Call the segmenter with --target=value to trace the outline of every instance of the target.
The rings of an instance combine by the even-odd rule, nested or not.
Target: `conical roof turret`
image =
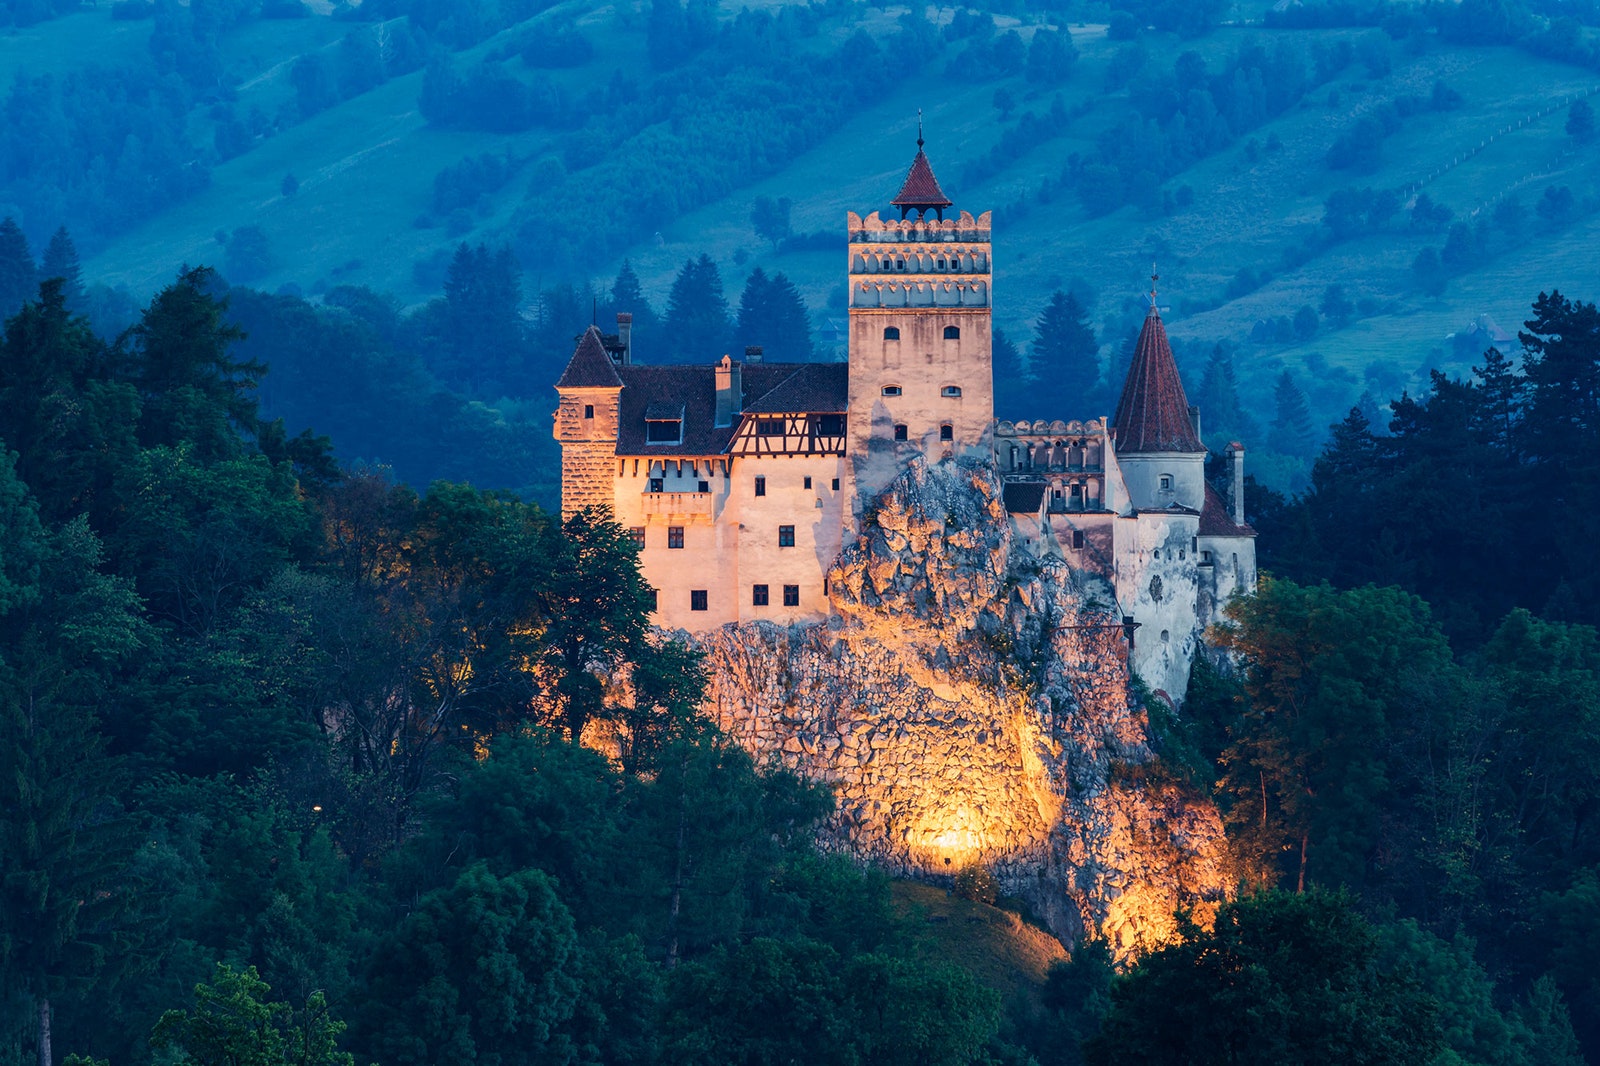
[[[1141,331],[1113,421],[1117,455],[1161,453],[1202,453],[1206,450],[1195,429],[1179,373],[1152,294],[1151,306]]]
[[[605,347],[603,337],[597,326],[592,325],[579,340],[575,351],[557,384],[556,388],[622,388],[622,382]]]
[[[952,201],[942,192],[923,148],[923,141],[919,114],[918,150],[901,190],[891,203],[895,206],[900,207],[902,220],[910,210],[916,210],[920,218],[929,209],[935,210],[941,220],[944,208],[952,206]]]

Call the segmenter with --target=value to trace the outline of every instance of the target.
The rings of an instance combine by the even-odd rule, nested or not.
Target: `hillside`
[[[1482,314],[1514,333],[1535,293],[1554,287],[1592,297],[1596,147],[1565,132],[1571,103],[1600,85],[1595,71],[1534,55],[1523,44],[1463,45],[1439,29],[1271,27],[1266,4],[1235,3],[1220,26],[1197,38],[1107,27],[1107,10],[1082,4],[1052,16],[1079,56],[1069,76],[1049,84],[998,58],[997,42],[1013,29],[1025,45],[1051,27],[1017,5],[991,4],[992,16],[931,7],[909,25],[905,6],[719,4],[722,31],[691,27],[682,54],[660,58],[652,3],[591,4],[571,0],[464,30],[465,17],[430,23],[401,3],[303,12],[304,18],[239,17],[212,41],[220,89],[197,82],[180,122],[206,178],[196,189],[148,198],[159,206],[132,220],[75,218],[73,199],[0,193],[0,209],[19,215],[36,248],[60,222],[79,234],[86,276],[145,298],[185,263],[215,262],[235,281],[312,296],[341,283],[368,286],[413,307],[435,296],[458,242],[509,243],[520,260],[529,315],[548,286],[591,281],[604,288],[627,259],[659,312],[680,265],[705,252],[718,264],[731,304],[754,266],[793,278],[820,328],[843,313],[840,230],[844,209],[870,210],[894,195],[912,151],[919,107],[936,171],[959,207],[996,211],[997,323],[1024,347],[1051,292],[1070,285],[1085,301],[1109,364],[1135,318],[1154,262],[1170,330],[1193,388],[1215,343],[1232,343],[1243,399],[1262,432],[1274,420],[1272,385],[1285,368],[1308,395],[1313,430],[1339,417],[1365,390],[1380,405],[1436,365],[1464,372],[1478,352],[1445,340]],[[0,35],[0,79],[145,63],[164,16],[129,21],[102,5]],[[1302,69],[1254,91],[1261,103],[1244,128],[1205,133],[1184,101],[1197,69],[1221,86],[1230,67],[1255,48],[1275,71],[1286,54]],[[1395,193],[1398,210],[1336,241],[1322,221],[1330,195],[1361,188]],[[1146,172],[1128,204],[1090,212],[1080,172],[1098,158]],[[750,208],[761,196],[791,199],[793,239],[778,249],[753,232]],[[1381,121],[1385,130],[1354,165],[1330,169],[1330,148]],[[509,88],[533,113],[510,123],[470,113]],[[1296,484],[1317,441],[1268,468],[1279,484]],[[255,226],[266,250],[231,264],[225,240]],[[1449,210],[1419,226],[1408,211],[1419,191]],[[436,177],[472,158],[494,173],[446,180],[439,194]],[[1546,216],[1535,208],[1549,188],[1571,193],[1563,210]],[[1197,147],[1169,151],[1176,109]],[[1426,279],[1413,265],[1430,248],[1448,261]],[[1326,314],[1328,287],[1341,286],[1349,314]],[[1087,416],[1082,399],[1058,398],[1063,417]],[[364,49],[377,49],[371,76],[352,74]],[[1452,252],[1450,226],[1462,223],[1471,241]],[[529,60],[543,40],[562,55]]]

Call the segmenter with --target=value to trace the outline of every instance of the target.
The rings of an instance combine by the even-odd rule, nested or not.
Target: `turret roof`
[[[606,349],[603,336],[598,327],[592,325],[580,339],[575,351],[557,384],[556,388],[621,388],[622,384],[612,360]]]
[[[1158,312],[1153,303],[1141,331],[1112,425],[1117,454],[1164,453],[1193,453],[1206,451],[1195,430],[1179,373]]]
[[[952,202],[942,191],[932,170],[919,137],[918,150],[901,190],[891,203],[903,209],[938,210],[951,206]]]

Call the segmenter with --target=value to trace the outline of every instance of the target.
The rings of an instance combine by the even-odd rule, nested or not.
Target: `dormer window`
[[[884,328],[883,337],[886,340],[898,340],[902,338],[898,327],[890,326]]]
[[[646,425],[646,444],[681,444],[683,439],[683,428],[684,408],[681,403],[652,403],[646,409],[644,414]]]
[[[898,396],[902,395],[902,388],[898,385],[884,385],[881,390],[882,396]]]
[[[948,326],[944,328],[943,337],[947,340],[960,338],[960,331],[959,327],[953,326]]]
[[[960,386],[950,385],[945,385],[942,390],[942,396],[948,398],[960,398],[962,395],[962,390]]]

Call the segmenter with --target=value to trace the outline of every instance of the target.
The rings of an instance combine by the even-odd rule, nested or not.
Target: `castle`
[[[848,212],[849,340],[846,364],[774,364],[761,361],[759,348],[703,366],[647,366],[632,362],[631,315],[618,314],[618,334],[585,333],[559,381],[554,434],[562,447],[562,514],[595,505],[607,507],[640,544],[642,572],[656,591],[655,624],[702,633],[729,623],[763,620],[782,625],[823,621],[831,615],[827,574],[841,547],[872,519],[874,500],[916,455],[931,463],[965,458],[996,465],[1013,531],[1035,556],[1056,555],[1107,592],[1133,641],[1131,667],[1159,694],[1181,699],[1199,636],[1231,595],[1255,585],[1254,532],[1243,518],[1243,445],[1230,444],[1228,501],[1206,483],[1198,411],[1189,406],[1153,297],[1113,419],[1012,421],[995,417],[991,344],[991,213],[945,215],[952,205],[937,182],[919,136],[918,151],[894,205],[899,219]]]

